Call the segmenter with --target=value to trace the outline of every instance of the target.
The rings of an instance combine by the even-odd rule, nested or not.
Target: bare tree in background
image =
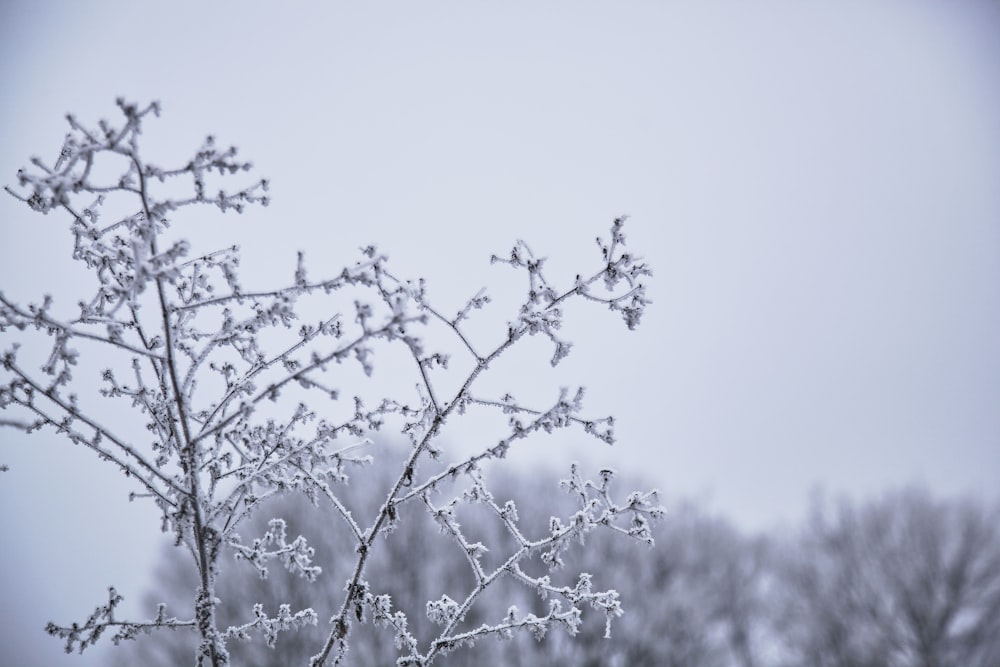
[[[760,664],[760,655],[769,630],[766,622],[768,570],[765,539],[745,536],[721,518],[709,516],[688,503],[672,510],[670,520],[656,528],[657,550],[649,559],[626,543],[614,540],[600,540],[600,546],[577,554],[572,564],[581,569],[599,568],[601,562],[617,562],[621,575],[614,583],[629,604],[629,615],[616,629],[617,642],[598,643],[591,634],[573,642],[562,642],[561,658],[532,664],[559,665],[634,665],[655,667],[754,667]]]
[[[124,621],[115,615],[122,598],[114,588],[88,618],[73,624],[50,623],[48,632],[64,640],[67,651],[86,649],[109,629],[115,642],[153,630],[195,633],[194,663],[216,667],[231,663],[231,643],[258,637],[274,647],[278,634],[318,624],[317,606],[331,616],[307,663],[314,667],[345,662],[355,627],[370,622],[386,629],[399,665],[428,665],[443,654],[487,636],[506,638],[522,631],[540,637],[557,625],[575,635],[588,605],[605,616],[605,635],[621,609],[616,591],[595,590],[590,574],[559,578],[565,553],[599,527],[651,544],[650,520],[662,514],[652,494],[634,492],[617,501],[607,469],[590,480],[574,467],[564,483],[575,508],[532,533],[522,527],[516,503],[492,496],[482,463],[504,457],[511,446],[535,434],[574,427],[608,444],[613,441],[612,420],[582,416],[583,390],[554,392],[549,405],[529,406],[510,395],[481,395],[479,381],[509,350],[532,335],[551,340],[553,366],[570,352],[571,344],[560,335],[564,307],[577,300],[619,315],[632,330],[648,304],[642,281],[651,271],[625,247],[622,218],[614,221],[594,269],[551,282],[540,259],[522,241],[496,261],[520,273],[527,286],[525,300],[493,337],[473,336],[467,320],[491,300],[480,291],[452,314],[433,307],[423,282],[397,278],[374,247],[365,248],[358,262],[319,280],[309,276],[301,253],[286,285],[259,288],[241,283],[236,246],[195,255],[178,228],[190,223],[192,209],[215,207],[225,213],[268,202],[266,179],[229,191],[225,179],[251,168],[209,137],[188,160],[171,169],[156,165],[139,149],[142,124],[160,109],[155,103],[143,108],[120,100],[121,123],[103,121],[92,127],[69,116],[70,131],[55,162],[33,159],[33,169],[18,172],[20,190],[7,190],[37,212],[65,214],[73,237],[73,258],[85,264],[93,279],[93,292],[80,294],[73,308],[59,306],[49,297],[24,306],[0,293],[0,331],[10,340],[0,358],[0,424],[29,432],[50,428],[124,472],[136,485],[135,496],[153,502],[194,574],[190,597],[181,608],[159,606],[146,621]],[[286,518],[273,517],[261,533],[244,530],[276,497],[294,493],[332,512],[347,535],[339,555],[349,563],[338,586],[309,588],[313,603],[254,605],[222,620],[219,575],[237,557],[248,576],[270,576],[277,563],[309,585],[321,577],[312,545],[290,532]],[[389,581],[371,578],[373,556],[393,543],[385,538],[413,516],[425,516],[463,557],[464,571],[416,612],[395,607]],[[371,458],[371,435],[390,422],[409,438],[405,453],[382,462],[394,471],[374,506],[350,508],[339,491],[350,474],[358,485]],[[455,456],[439,444],[443,427],[465,416],[476,419],[491,411],[506,415],[506,432],[467,455]],[[547,600],[539,614],[513,607],[483,622],[470,623],[486,594],[511,581]],[[365,383],[378,355],[392,348],[409,358],[410,378],[387,391]],[[461,519],[470,507],[500,527],[503,544],[484,544]],[[394,556],[425,561],[437,557],[417,540]],[[93,391],[95,377],[77,378],[93,358],[102,363],[100,392]]]
[[[566,555],[568,568],[600,574],[599,584],[613,586],[626,601],[626,615],[616,624],[611,641],[602,639],[602,618],[584,619],[579,637],[553,632],[537,639],[525,635],[500,644],[484,642],[441,658],[446,667],[473,667],[490,664],[538,667],[616,667],[747,667],[774,664],[766,662],[768,583],[764,539],[745,537],[722,519],[707,516],[687,504],[672,511],[671,520],[653,528],[658,547],[653,553],[610,534],[592,536],[586,548]],[[462,585],[467,574],[460,551],[441,548],[418,516],[404,519],[369,564],[369,577],[387,582],[396,607],[409,609],[421,607],[434,591]],[[293,518],[288,527],[309,537],[324,573],[319,586],[338,586],[349,543],[341,531],[331,531],[323,508],[314,509],[293,498],[278,500],[275,513]],[[492,474],[494,494],[517,501],[522,525],[531,530],[544,530],[554,512],[570,512],[572,497],[554,493],[545,475]],[[305,604],[311,591],[290,578],[273,587],[269,581],[248,581],[231,572],[220,575],[220,618],[231,618],[256,602],[272,609],[291,592],[291,602]],[[162,634],[140,640],[116,655],[116,664],[161,667],[177,664],[190,648]],[[503,594],[489,597],[474,613],[473,626],[504,613],[511,602],[536,614],[544,613],[544,600],[509,578],[497,584],[504,587]],[[369,625],[357,629],[347,663],[356,666],[392,664],[394,653]],[[154,579],[151,599],[173,601],[191,582],[177,583],[190,572],[165,554],[161,570]],[[348,484],[341,496],[350,507],[365,507],[393,480],[384,475],[361,485]],[[466,523],[475,528],[477,541],[498,545],[510,540],[499,525],[466,505]],[[233,646],[233,659],[240,664],[263,667],[272,663],[274,653],[259,641]],[[303,656],[314,643],[315,628],[305,628],[278,639],[278,650],[283,657]],[[551,496],[544,505],[529,499]],[[534,562],[531,567],[544,568],[544,563]],[[260,531],[267,527],[259,517]]]
[[[627,615],[616,624],[612,641],[601,639],[601,618],[584,618],[579,637],[553,632],[537,640],[525,635],[500,644],[482,643],[441,658],[446,667],[473,667],[486,664],[539,667],[804,667],[810,665],[888,667],[996,667],[1000,633],[1000,544],[996,514],[973,500],[933,501],[924,492],[906,491],[862,506],[843,502],[834,513],[819,504],[808,522],[792,535],[744,535],[722,518],[709,516],[690,503],[673,508],[671,519],[652,528],[658,548],[652,553],[609,534],[592,535],[586,548],[565,555],[571,570],[600,573],[600,584],[614,587],[627,602]],[[462,552],[440,548],[417,515],[404,518],[369,564],[370,578],[385,581],[396,605],[403,609],[419,608],[435,591],[465,584]],[[293,518],[288,527],[309,536],[325,572],[319,586],[336,586],[351,543],[341,531],[331,530],[328,512],[293,497],[277,499],[275,513]],[[554,495],[545,475],[512,475],[509,469],[491,474],[493,493],[517,501],[521,524],[530,530],[543,530],[551,514],[571,511],[569,495]],[[232,570],[220,576],[221,618],[231,618],[258,601],[268,610],[278,605],[282,595],[304,605],[312,591],[284,572],[278,586],[268,581],[248,581]],[[141,640],[118,657],[118,666],[137,664],[160,667],[176,664],[190,650],[166,635]],[[497,584],[505,589],[473,609],[473,626],[503,613],[510,602],[537,614],[544,612],[543,600],[509,578]],[[370,625],[357,628],[349,665],[391,664],[395,654]],[[175,583],[191,573],[165,554],[161,571],[154,580],[152,599],[172,601],[192,583]],[[344,487],[341,496],[350,508],[370,507],[390,480],[391,467],[381,467],[378,477]],[[462,518],[479,542],[512,546],[502,527],[481,513],[482,506],[465,505]],[[260,641],[233,646],[234,661],[247,665],[270,665],[274,653]],[[317,629],[306,628],[280,637],[278,649],[283,656],[306,655]],[[934,627],[946,628],[937,639],[918,639],[918,633]],[[260,532],[267,528],[261,515],[250,524]],[[943,657],[935,663],[929,648],[936,643]],[[544,505],[530,500],[547,496]]]
[[[295,609],[313,604],[319,615],[329,615],[352,566],[355,543],[349,531],[326,506],[313,507],[303,496],[287,494],[270,499],[265,511],[248,520],[245,530],[257,534],[268,531],[268,515],[286,516],[289,534],[304,535],[315,552],[314,562],[323,572],[312,584],[281,568],[269,573],[267,578],[247,577],[237,568],[223,568],[216,583],[221,601],[217,612],[224,625],[259,603],[268,611],[288,603]],[[411,504],[401,507],[396,529],[383,537],[381,547],[373,553],[365,569],[369,580],[382,582],[382,592],[391,596],[395,607],[409,612],[415,635],[432,633],[434,626],[424,614],[414,613],[444,590],[456,597],[457,590],[475,583],[461,551],[450,546],[450,536],[436,529],[433,519],[419,506]],[[309,626],[278,636],[273,650],[258,638],[233,644],[230,648],[232,662],[249,667],[264,667],[274,663],[276,651],[288,664],[301,664],[308,659],[325,634],[322,627]],[[158,633],[139,639],[112,655],[116,665],[168,666],[183,663],[197,644],[197,637]],[[172,549],[164,553],[147,597],[152,605],[164,600],[170,608],[185,605],[185,595],[196,583],[192,570],[174,557]],[[362,515],[378,504],[395,479],[393,466],[379,465],[353,484],[345,480],[339,488],[339,498],[352,514]],[[353,630],[352,648],[344,663],[350,665],[393,664],[397,652],[386,629],[363,623]],[[441,657],[440,662],[453,665],[486,647],[495,651],[493,643],[484,643]],[[492,596],[470,611],[468,620],[475,624],[496,596]],[[392,456],[389,451],[379,458]]]
[[[859,507],[843,503],[832,516],[818,506],[796,552],[787,559],[781,572],[786,585],[784,611],[780,618],[790,652],[788,665],[852,667],[994,667],[1000,663],[1000,513],[970,501],[936,502],[923,491],[911,490],[887,496],[884,500]]]

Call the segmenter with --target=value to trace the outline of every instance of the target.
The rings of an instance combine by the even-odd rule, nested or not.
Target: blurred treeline
[[[651,549],[609,531],[593,533],[552,578],[573,584],[579,571],[592,573],[596,589],[618,589],[627,613],[613,623],[611,639],[604,639],[604,615],[587,608],[581,633],[575,638],[556,628],[539,642],[526,634],[504,641],[489,637],[434,661],[448,667],[477,665],[627,667],[1000,667],[1000,509],[972,500],[937,500],[922,489],[906,489],[863,503],[813,501],[810,517],[799,526],[751,536],[692,504],[675,505],[656,529],[656,546]],[[264,533],[272,516],[287,519],[289,539],[305,534],[324,572],[314,584],[287,574],[279,562],[272,561],[268,579],[262,581],[248,563],[229,563],[220,578],[221,624],[243,624],[252,618],[252,606],[259,601],[272,617],[281,603],[290,603],[292,612],[311,606],[320,615],[319,627],[279,634],[276,650],[267,648],[261,638],[230,642],[235,666],[306,665],[328,631],[327,620],[335,613],[354,562],[353,545],[336,514],[289,496],[276,501],[243,531],[245,544]],[[463,553],[439,530],[423,508],[414,502],[372,561],[364,576],[376,594],[390,593],[395,608],[404,610],[417,637],[426,641],[435,629],[424,613],[426,602],[446,594],[461,601],[473,582]],[[545,532],[550,516],[575,510],[551,474],[512,475],[488,477],[496,500],[516,499],[522,528],[534,537]],[[192,664],[195,634],[162,630],[109,650],[115,665],[169,666]],[[148,603],[166,602],[168,614],[189,619],[195,576],[186,559],[172,547],[154,576]],[[499,623],[510,606],[544,615],[548,603],[508,578],[482,597],[463,627]],[[393,665],[396,658],[391,631],[355,621],[349,663],[358,666]],[[368,470],[340,490],[361,525],[384,498],[388,475]],[[491,549],[489,562],[500,563],[510,544],[500,523],[473,506],[464,506],[459,515],[471,541],[480,540]],[[643,485],[615,480],[621,494]]]

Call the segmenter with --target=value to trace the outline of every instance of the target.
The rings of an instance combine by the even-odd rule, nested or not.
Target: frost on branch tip
[[[256,538],[250,547],[243,545],[238,534],[234,534],[230,539],[229,546],[234,549],[236,560],[244,559],[256,568],[261,579],[266,579],[268,575],[267,560],[278,558],[289,572],[301,576],[311,582],[315,580],[323,569],[311,564],[315,549],[309,547],[304,537],[300,535],[289,544],[286,540],[286,522],[282,519],[276,518],[269,521],[269,529],[262,538]],[[271,551],[266,550],[272,545],[276,548]]]
[[[579,508],[566,519],[551,518],[548,535],[532,538],[520,527],[516,503],[511,499],[499,504],[488,487],[482,469],[472,468],[464,472],[472,484],[446,504],[436,505],[428,492],[421,495],[428,511],[445,534],[463,551],[477,583],[464,600],[456,600],[447,595],[426,603],[426,616],[444,629],[428,654],[407,656],[411,664],[425,664],[438,652],[446,652],[491,635],[501,639],[510,638],[515,631],[524,630],[541,640],[552,624],[563,625],[572,636],[578,632],[584,607],[589,606],[605,615],[605,637],[611,637],[611,621],[624,613],[616,590],[594,590],[592,575],[582,572],[572,586],[553,582],[553,573],[563,567],[562,555],[575,545],[582,545],[590,532],[600,528],[608,528],[651,545],[650,523],[662,517],[665,510],[656,503],[656,492],[630,494],[624,503],[615,502],[610,491],[613,472],[607,469],[600,470],[599,481],[583,480],[575,463],[569,478],[560,483],[576,500]],[[549,613],[545,616],[530,614],[519,617],[517,607],[511,607],[502,623],[463,630],[458,627],[477,599],[490,585],[502,576],[511,576],[549,601]],[[467,537],[456,512],[462,504],[485,506],[515,540],[514,551],[500,553],[494,567],[488,566],[482,557],[491,549]],[[550,574],[534,577],[521,568],[521,563],[535,556],[548,566]]]
[[[249,641],[252,637],[251,632],[258,632],[263,635],[267,648],[275,649],[278,633],[291,630],[296,630],[307,625],[317,625],[318,617],[314,610],[308,608],[292,614],[290,604],[280,604],[277,616],[269,618],[264,610],[263,605],[258,603],[253,606],[254,619],[240,626],[230,626],[225,633],[227,638],[233,638],[244,641]]]
[[[372,622],[390,630],[402,664],[429,665],[436,656],[490,634],[501,638],[521,629],[541,639],[553,624],[577,633],[583,608],[590,606],[613,618],[621,613],[615,591],[595,591],[586,572],[567,585],[553,581],[567,551],[599,527],[651,544],[650,522],[662,516],[653,494],[634,493],[619,502],[610,494],[610,473],[585,482],[575,467],[564,486],[579,506],[538,535],[527,535],[514,500],[497,501],[485,482],[483,463],[502,459],[524,440],[571,428],[612,444],[614,419],[585,415],[583,389],[560,389],[549,404],[531,405],[514,398],[517,389],[484,395],[479,380],[524,337],[543,336],[554,346],[541,364],[555,366],[577,349],[563,333],[566,309],[574,302],[598,304],[636,327],[646,306],[647,265],[625,248],[624,217],[615,220],[592,269],[553,278],[548,264],[520,240],[500,261],[527,278],[524,299],[506,316],[507,328],[486,337],[474,336],[467,322],[493,303],[484,289],[444,309],[437,308],[423,279],[398,279],[374,244],[361,249],[356,262],[318,278],[300,251],[278,285],[252,285],[241,276],[238,245],[198,251],[185,237],[193,210],[236,211],[269,203],[269,180],[245,178],[252,165],[208,135],[188,159],[168,168],[151,162],[140,148],[143,123],[161,112],[158,103],[141,106],[118,99],[119,119],[89,125],[69,115],[69,132],[54,162],[35,157],[7,191],[36,212],[66,215],[75,259],[90,271],[70,309],[45,295],[24,306],[0,292],[0,425],[28,433],[48,428],[120,470],[134,486],[128,498],[153,502],[161,524],[198,575],[189,622],[166,617],[162,607],[152,621],[129,622],[116,619],[117,592],[81,624],[47,627],[71,649],[88,647],[111,627],[116,642],[159,627],[188,628],[199,635],[198,665],[228,665],[227,641],[260,633],[272,648],[279,632],[318,622],[314,610],[279,603],[275,617],[258,604],[247,622],[220,628],[217,574],[245,560],[262,580],[273,560],[311,584],[321,575],[314,550],[301,535],[289,540],[287,521],[277,516],[252,536],[245,530],[271,500],[296,493],[330,512],[351,543],[353,571],[312,665],[340,665],[349,647],[352,623]],[[363,579],[367,564],[405,515],[404,505],[431,513],[447,547],[459,549],[475,584],[455,599],[443,593],[419,609],[394,609],[390,597]],[[354,508],[342,500],[345,483],[366,484],[378,434],[388,427],[406,436],[395,479],[375,507]],[[514,609],[493,625],[463,627],[470,611],[500,577],[515,579],[548,600],[548,612],[521,614]],[[502,416],[497,431],[460,456],[441,436],[452,423],[485,411]],[[469,505],[483,511],[509,535],[514,550],[467,535],[459,518]],[[400,353],[404,367],[391,390],[371,382],[387,345]],[[438,634],[422,638],[410,623],[423,612]],[[472,485],[446,502],[437,495],[466,478]],[[520,567],[530,559],[540,560],[549,573],[538,577]],[[10,339],[28,336],[31,346]]]
[[[60,626],[50,621],[44,629],[48,634],[65,640],[64,651],[68,654],[77,651],[81,654],[87,648],[95,644],[106,630],[113,628],[112,642],[117,646],[121,641],[135,639],[138,635],[162,628],[188,628],[194,626],[194,621],[181,621],[173,617],[167,617],[165,605],[159,604],[155,618],[139,622],[124,622],[115,618],[115,610],[123,600],[114,587],[108,587],[108,603],[97,607],[82,624],[74,623],[69,626]]]
[[[613,220],[609,239],[596,238],[601,255],[602,267],[588,277],[578,273],[570,289],[559,289],[547,279],[543,272],[544,258],[537,259],[525,242],[519,240],[507,257],[492,256],[490,261],[504,263],[527,272],[529,281],[528,299],[520,311],[520,322],[528,325],[528,334],[542,333],[551,338],[558,348],[551,363],[555,366],[568,352],[568,346],[556,337],[553,330],[561,326],[561,313],[558,306],[570,296],[577,295],[585,299],[606,305],[611,311],[618,312],[630,330],[636,328],[645,309],[651,302],[646,296],[646,287],[641,278],[653,276],[650,267],[638,256],[626,251],[623,228],[626,215]],[[593,291],[595,283],[602,283],[607,294],[600,294]],[[509,327],[512,332],[518,329],[513,322]]]

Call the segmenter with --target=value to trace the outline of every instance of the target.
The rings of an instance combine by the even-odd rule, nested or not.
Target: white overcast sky
[[[200,251],[236,241],[244,247],[249,285],[291,272],[296,249],[307,249],[315,276],[355,260],[357,247],[376,241],[403,276],[423,276],[447,310],[485,284],[501,292],[507,274],[487,260],[521,237],[568,276],[594,261],[594,240],[617,214],[628,213],[628,239],[655,268],[648,319],[631,335],[603,310],[574,310],[565,334],[577,347],[559,373],[524,371],[546,365],[543,353],[503,379],[533,386],[585,383],[592,412],[618,416],[620,442],[610,451],[586,441],[532,444],[525,462],[586,458],[645,476],[669,497],[695,497],[748,529],[800,518],[813,487],[860,498],[916,481],[940,495],[975,494],[996,498],[1000,479],[1000,3],[995,1],[683,2],[315,2],[0,2],[0,182],[9,184],[31,155],[54,156],[70,110],[87,122],[115,115],[114,97],[162,101],[163,115],[149,131],[149,157],[160,163],[183,160],[208,132],[238,146],[273,183],[274,205],[238,219],[205,212],[204,226],[189,232]],[[49,435],[30,439],[2,431],[0,459],[13,467],[0,478],[1,640],[24,665],[96,664],[95,658],[58,661],[58,642],[40,636],[44,621],[84,618],[112,582],[131,600],[138,598],[157,543],[158,527],[145,507],[120,508],[128,488],[115,475]],[[70,262],[66,219],[40,217],[0,196],[0,289],[26,302],[48,292],[73,296],[63,266]]]

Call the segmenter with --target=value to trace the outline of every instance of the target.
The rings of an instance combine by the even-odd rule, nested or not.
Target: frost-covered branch
[[[451,536],[465,558],[474,576],[475,585],[460,603],[447,596],[427,602],[427,616],[435,623],[443,626],[439,636],[431,641],[428,653],[421,655],[415,650],[400,659],[402,664],[429,665],[438,653],[473,644],[479,638],[490,635],[508,639],[514,630],[527,630],[537,639],[541,639],[552,624],[561,624],[572,635],[577,634],[582,617],[582,605],[588,605],[603,612],[606,618],[605,636],[611,638],[611,620],[623,614],[616,590],[594,591],[591,574],[581,573],[573,586],[553,584],[549,575],[534,577],[525,573],[520,564],[538,554],[551,571],[564,567],[561,554],[574,543],[583,544],[588,532],[599,527],[608,527],[652,545],[653,541],[648,531],[648,520],[662,518],[664,511],[656,502],[656,492],[644,494],[632,493],[624,505],[615,504],[608,488],[614,473],[602,469],[599,483],[582,480],[574,463],[569,478],[560,484],[579,498],[580,510],[571,516],[566,524],[556,518],[551,518],[548,535],[535,540],[527,538],[520,528],[517,507],[512,499],[498,506],[479,468],[473,468],[467,474],[474,484],[462,494],[443,506],[435,506],[428,491],[421,494],[422,500],[442,531]],[[463,631],[458,629],[477,601],[491,585],[509,574],[544,598],[560,598],[569,603],[570,608],[564,611],[560,599],[550,599],[548,615],[541,617],[531,614],[518,619],[516,607],[511,607],[502,623]],[[463,503],[476,503],[486,505],[515,540],[516,546],[491,572],[484,567],[482,559],[491,549],[480,541],[470,542],[456,516],[456,508]],[[633,529],[624,530],[615,522],[620,515],[630,516]]]
[[[75,444],[82,444],[93,450],[104,460],[112,462],[128,476],[141,481],[149,492],[172,506],[176,503],[164,495],[170,491],[183,495],[183,490],[154,463],[149,462],[144,455],[108,429],[83,413],[76,404],[76,397],[72,394],[65,400],[51,388],[44,388],[16,363],[13,352],[9,352],[2,358],[2,367],[17,378],[5,387],[0,387],[0,408],[5,409],[12,405],[19,405],[38,419],[31,423],[9,420],[0,424],[19,428],[29,433],[47,426],[55,428],[57,433],[64,435]],[[51,415],[36,402],[43,399],[51,403],[61,412],[61,416]],[[77,420],[92,429],[92,434],[87,436],[73,426]],[[166,490],[156,487],[153,477],[167,486]],[[106,439],[114,448],[110,449],[102,444]]]
[[[256,604],[253,609],[255,618],[251,621],[240,626],[231,626],[226,631],[226,637],[247,641],[252,638],[251,631],[259,632],[264,636],[266,645],[270,648],[275,649],[278,633],[298,629],[307,625],[316,625],[318,621],[316,613],[311,609],[301,610],[292,615],[290,605],[284,604],[279,607],[278,615],[273,618],[268,617],[263,608],[263,604]]]
[[[117,592],[114,587],[110,587],[108,603],[100,606],[81,624],[74,623],[69,626],[60,626],[50,622],[45,629],[48,634],[65,640],[65,653],[71,653],[75,650],[81,653],[88,647],[94,645],[107,629],[116,628],[112,641],[117,646],[121,641],[135,639],[140,633],[148,633],[155,629],[173,629],[194,627],[195,620],[181,621],[174,617],[167,617],[165,605],[159,604],[156,615],[152,620],[138,622],[120,621],[115,618],[116,607],[124,600]]]
[[[163,359],[162,355],[156,353],[147,348],[134,346],[120,340],[114,340],[86,331],[74,329],[72,325],[60,322],[47,315],[47,307],[29,306],[29,312],[22,311],[17,305],[10,301],[0,291],[0,332],[9,326],[23,329],[30,326],[40,330],[44,329],[50,334],[57,333],[61,339],[81,338],[109,344],[122,349],[155,359]]]
[[[315,612],[280,603],[275,618],[256,605],[251,621],[222,627],[216,578],[228,555],[250,563],[262,578],[275,559],[310,583],[323,576],[304,537],[288,540],[286,520],[275,516],[262,536],[247,539],[238,532],[280,495],[297,494],[332,507],[355,546],[350,574],[326,636],[310,665],[341,664],[351,642],[351,624],[371,621],[391,628],[402,663],[429,664],[439,654],[485,635],[505,636],[521,628],[539,636],[553,623],[577,630],[581,606],[592,605],[611,617],[621,612],[614,591],[594,592],[585,573],[570,585],[527,575],[520,563],[538,556],[553,570],[561,564],[560,554],[598,525],[649,542],[648,522],[661,516],[653,495],[636,493],[617,505],[608,491],[609,472],[596,483],[582,481],[575,469],[566,487],[581,501],[577,513],[552,524],[548,535],[530,540],[521,532],[512,503],[496,505],[480,473],[483,462],[502,458],[517,442],[572,426],[610,445],[614,440],[612,418],[583,417],[583,390],[562,390],[550,408],[527,406],[508,393],[493,400],[474,391],[496,361],[526,337],[540,335],[551,341],[553,367],[573,350],[562,332],[564,311],[574,303],[595,303],[618,314],[631,330],[645,309],[648,266],[625,248],[624,217],[614,221],[595,268],[556,281],[543,271],[544,263],[521,241],[500,262],[526,274],[528,292],[499,335],[485,343],[465,325],[491,298],[481,289],[455,311],[435,305],[423,280],[397,277],[373,245],[362,249],[359,261],[324,278],[310,278],[303,253],[298,254],[293,277],[278,287],[244,285],[239,272],[239,248],[233,245],[192,255],[192,244],[178,232],[190,219],[188,208],[210,206],[226,212],[269,203],[267,179],[227,185],[252,168],[210,136],[182,164],[166,167],[152,163],[140,148],[143,123],[160,113],[156,103],[142,107],[119,99],[120,120],[89,125],[69,116],[70,131],[53,163],[35,157],[8,191],[36,212],[67,215],[73,242],[72,257],[88,269],[92,283],[79,282],[72,314],[50,295],[26,307],[0,292],[0,409],[12,412],[0,425],[31,432],[47,426],[117,467],[138,485],[129,498],[151,498],[197,578],[190,597],[193,621],[164,618],[135,623],[115,619],[116,593],[83,624],[48,628],[80,651],[94,643],[106,627],[118,627],[118,640],[159,627],[193,628],[198,637],[197,665],[219,667],[231,663],[227,642],[261,632],[270,647],[280,632],[317,622]],[[464,551],[476,584],[459,603],[444,596],[428,604],[427,615],[441,626],[435,635],[421,636],[408,616],[364,578],[369,560],[415,499],[430,511],[451,541]],[[410,440],[377,507],[353,508],[341,498],[345,483],[370,469],[374,456],[354,453],[389,424]],[[459,626],[494,581],[507,575],[553,600],[547,614],[511,614],[499,623],[476,630]],[[483,559],[492,547],[466,537],[453,512],[462,504],[485,504],[514,540],[514,550],[495,568]],[[486,412],[504,415],[508,426],[474,453],[444,465],[444,425]],[[385,385],[369,380],[386,346],[404,350],[410,361],[409,376]],[[439,507],[433,497],[464,476],[472,476],[472,489]],[[341,369],[355,363],[365,377],[352,378]],[[95,349],[101,356],[98,370],[90,368]],[[344,382],[365,385],[341,393]],[[43,353],[34,340],[47,339]]]

